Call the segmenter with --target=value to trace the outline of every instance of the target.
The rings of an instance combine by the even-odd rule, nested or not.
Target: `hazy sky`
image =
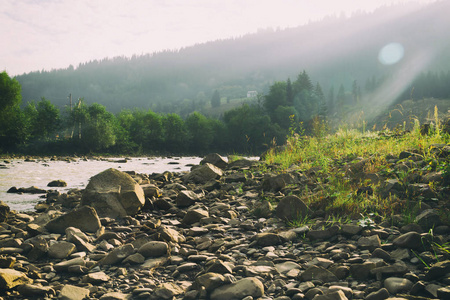
[[[357,10],[372,11],[379,6],[410,1],[377,0],[186,0],[0,0],[0,71],[6,70],[10,76],[43,69],[66,68],[71,64],[75,67],[81,62],[108,57],[140,55],[166,49],[173,49],[213,40],[239,36],[249,33],[255,32],[259,29],[292,27],[304,24],[311,20],[317,20],[327,15],[346,13],[347,17]],[[417,0],[413,2],[430,3],[434,0]]]

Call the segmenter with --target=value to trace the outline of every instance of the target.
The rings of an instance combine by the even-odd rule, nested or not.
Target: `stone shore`
[[[396,215],[383,219],[377,216],[365,216],[357,220],[327,218],[326,212],[311,209],[297,196],[300,190],[307,188],[312,191],[317,187],[313,172],[302,172],[295,169],[279,174],[274,166],[257,167],[261,162],[242,159],[229,164],[218,155],[209,155],[188,173],[137,174],[110,169],[92,178],[85,190],[72,190],[64,194],[51,190],[46,191],[46,200],[39,203],[33,213],[12,212],[4,203],[0,204],[0,298],[5,299],[140,299],[287,300],[364,299],[372,300],[395,299],[450,299],[450,255],[446,247],[449,238],[450,228],[439,215],[441,197],[448,194],[448,187],[444,187],[438,195],[430,192],[429,177],[438,182],[442,174],[427,174],[412,187],[423,204],[413,223],[405,223],[405,216]],[[380,193],[401,195],[403,191],[395,180],[386,178]],[[346,169],[357,175],[359,161]],[[308,222],[300,222],[307,217]]]

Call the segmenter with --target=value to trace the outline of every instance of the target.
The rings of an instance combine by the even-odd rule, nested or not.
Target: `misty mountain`
[[[207,104],[216,89],[221,96],[233,99],[246,97],[247,91],[267,92],[269,86],[276,81],[295,77],[305,69],[314,81],[320,82],[325,91],[333,87],[336,92],[341,84],[348,92],[356,80],[362,88],[371,80],[383,80],[392,84],[384,87],[390,91],[379,94],[391,101],[410,87],[414,79],[425,71],[446,72],[450,70],[450,41],[448,37],[450,1],[442,1],[425,6],[406,4],[380,8],[372,13],[358,12],[347,18],[343,16],[330,16],[303,26],[281,30],[261,30],[256,33],[236,38],[210,42],[180,49],[130,57],[118,57],[81,63],[76,67],[70,66],[66,69],[33,72],[15,77],[22,86],[23,103],[44,97],[61,107],[68,105],[68,96],[71,92],[74,99],[83,98],[89,103],[97,102],[104,105],[113,113],[125,108],[149,108],[157,112],[174,112],[184,115]],[[384,65],[377,59],[382,48],[392,42],[402,44],[405,54],[397,64]]]

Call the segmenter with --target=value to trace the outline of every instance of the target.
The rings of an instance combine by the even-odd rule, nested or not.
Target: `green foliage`
[[[10,148],[16,144],[24,141],[23,131],[25,130],[24,117],[19,107],[22,99],[21,94],[21,87],[19,83],[16,79],[11,79],[5,71],[0,74],[0,147],[6,149]]]
[[[218,90],[215,90],[213,94],[211,99],[211,103],[212,107],[216,108],[220,106],[221,102],[221,99],[220,94]]]

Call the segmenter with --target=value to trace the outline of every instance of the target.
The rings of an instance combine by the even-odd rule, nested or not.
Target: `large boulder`
[[[264,296],[264,285],[260,280],[255,277],[248,277],[240,280],[231,284],[224,285],[217,288],[211,293],[210,300],[240,300],[249,296],[253,297],[255,299]]]
[[[229,165],[223,157],[216,153],[212,153],[207,155],[200,161],[201,166],[207,163],[208,163],[212,164],[221,169],[224,169]]]
[[[217,179],[221,177],[223,175],[223,171],[219,168],[209,163],[205,163],[205,164],[198,167],[197,167],[183,177],[184,182],[193,182],[199,184],[203,184],[211,180]]]
[[[10,208],[7,204],[2,201],[0,201],[0,222],[5,222],[7,219],[10,212]]]
[[[289,221],[298,220],[304,219],[309,213],[309,209],[305,203],[298,197],[294,195],[290,195],[282,199],[277,206],[276,213],[277,217],[285,221]]]
[[[87,206],[83,206],[79,208],[71,211],[48,222],[45,227],[49,232],[56,233],[64,234],[67,227],[74,227],[79,229],[82,231],[94,233],[101,227],[101,223],[95,209],[91,207]]]
[[[83,193],[81,203],[83,205],[88,205],[94,207],[100,217],[108,217],[112,218],[123,217],[136,214],[145,205],[145,195],[143,190],[141,187],[129,174],[110,168],[92,177]]]

